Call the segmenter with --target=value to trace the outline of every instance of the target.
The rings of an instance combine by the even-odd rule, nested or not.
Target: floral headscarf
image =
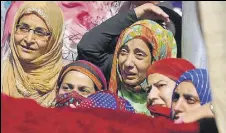
[[[150,20],[142,20],[135,23],[126,29],[122,32],[117,43],[113,59],[110,82],[109,84],[109,88],[112,92],[117,93],[117,72],[120,78],[120,74],[118,68],[118,55],[119,49],[129,41],[137,37],[139,37],[143,38],[148,41],[152,48],[151,56],[152,54],[153,56],[153,61],[149,63],[151,64],[155,61],[166,58],[176,58],[177,50],[176,42],[172,33],[172,32],[169,31],[165,29],[155,22]]]

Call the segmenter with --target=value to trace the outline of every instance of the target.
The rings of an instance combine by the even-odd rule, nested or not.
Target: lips
[[[135,76],[136,74],[131,72],[125,71],[123,71],[123,74],[126,76]]]
[[[35,49],[33,48],[21,45],[20,44],[21,47],[27,50],[30,50],[35,51]]]

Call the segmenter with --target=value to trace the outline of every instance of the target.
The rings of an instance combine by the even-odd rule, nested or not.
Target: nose
[[[126,59],[124,64],[126,68],[132,68],[134,66],[133,59],[133,55],[131,54],[129,54]]]
[[[29,44],[33,42],[34,42],[34,31],[32,30],[30,30],[25,38],[25,42]]]
[[[173,103],[174,105],[173,110],[177,113],[182,113],[184,110],[183,100],[181,99],[177,99],[179,100],[175,103]]]
[[[154,104],[155,101],[159,99],[159,90],[157,89],[158,88],[153,85],[152,86],[152,89],[150,91],[148,95],[148,100],[150,105]]]

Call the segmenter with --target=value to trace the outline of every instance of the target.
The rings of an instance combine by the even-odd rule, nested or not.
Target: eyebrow
[[[197,96],[195,96],[191,94],[183,94],[184,97],[189,98],[187,97],[192,97],[199,101],[199,97]]]
[[[159,84],[159,82],[164,82],[168,83],[168,82],[163,80],[159,80],[158,82],[153,83],[153,85]]]
[[[92,89],[93,88],[85,85],[81,85],[79,84],[76,86],[80,87],[84,87]],[[73,85],[73,87],[77,85],[75,85],[71,83],[63,83],[61,84],[65,84],[69,86]]]
[[[17,24],[28,26],[30,29],[30,25],[24,22],[19,23]],[[47,31],[49,30],[43,27],[38,27],[40,26],[34,28],[37,29],[37,28],[40,29],[45,29]]]
[[[17,23],[21,25],[29,26],[29,25],[23,22],[21,23]]]

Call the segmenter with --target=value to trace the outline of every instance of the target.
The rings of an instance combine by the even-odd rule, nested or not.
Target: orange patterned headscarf
[[[129,41],[137,37],[145,38],[149,43],[152,47],[153,50],[152,53],[154,61],[155,61],[166,58],[176,58],[177,50],[176,42],[172,33],[169,31],[165,29],[155,22],[150,20],[142,20],[135,23],[126,29],[122,32],[117,43],[113,59],[110,81],[109,86],[110,91],[114,92],[112,93],[117,93],[117,84],[118,55],[119,49]],[[118,76],[120,76],[120,74],[118,71]]]

